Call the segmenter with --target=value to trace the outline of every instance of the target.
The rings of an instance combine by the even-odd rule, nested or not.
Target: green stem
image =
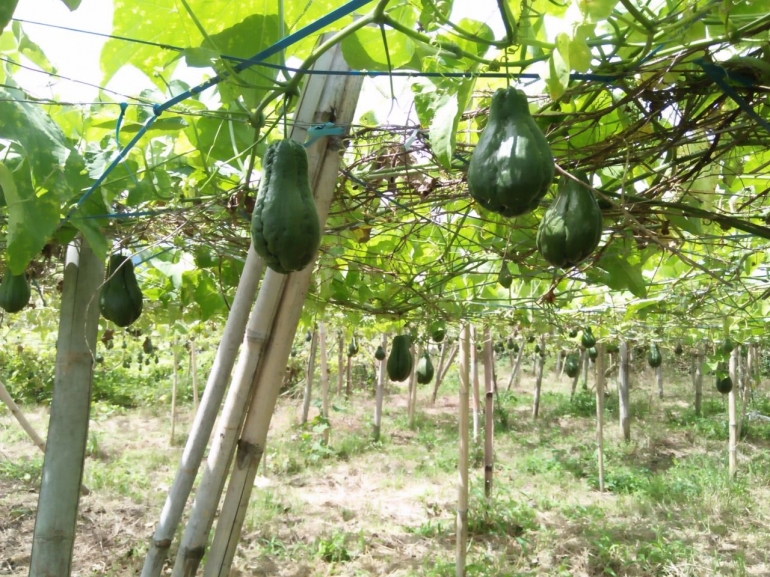
[[[630,14],[650,33],[654,33],[654,25],[632,4],[631,0],[620,0],[621,3]]]

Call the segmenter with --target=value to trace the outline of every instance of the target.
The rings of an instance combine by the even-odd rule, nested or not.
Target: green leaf
[[[625,259],[615,255],[605,253],[592,269],[587,272],[587,276],[596,282],[603,284],[614,290],[628,290],[635,296],[639,298],[646,298],[647,287],[641,271],[641,265],[632,265]]]
[[[61,0],[70,11],[75,11],[80,5],[82,0]]]
[[[208,320],[212,316],[217,313],[226,309],[224,301],[214,280],[209,271],[196,271],[198,277],[198,281],[195,287],[194,295],[194,299],[200,308],[202,321]]]
[[[415,51],[414,43],[410,38],[394,30],[387,30],[385,34],[387,41],[387,50],[384,43],[381,32],[379,27],[366,27],[343,39],[341,45],[344,59],[352,69],[361,70],[388,70],[388,55],[390,59],[390,66],[394,69],[402,67],[410,63]]]
[[[0,0],[0,33],[2,32],[11,20],[19,0]]]
[[[427,31],[432,31],[440,27],[440,19],[448,19],[451,13],[453,5],[453,0],[421,0],[421,11],[419,17],[420,26]]]
[[[553,101],[558,100],[564,93],[569,82],[569,63],[565,61],[559,49],[553,51],[547,63],[546,72],[544,78],[550,96]]]
[[[18,43],[18,51],[46,72],[55,72],[54,68],[41,48],[26,35],[22,28],[20,23],[17,21],[12,24],[12,29],[15,37]]]
[[[23,273],[29,263],[40,251],[58,226],[60,218],[60,201],[52,191],[38,195],[28,187],[17,188],[12,173],[5,164],[0,163],[0,185],[3,189],[8,209],[8,218],[6,244],[6,253],[7,265],[12,274],[19,275]]]

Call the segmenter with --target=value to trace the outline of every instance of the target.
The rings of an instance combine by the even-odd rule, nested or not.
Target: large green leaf
[[[0,0],[0,33],[3,31],[10,21],[13,16],[15,10],[19,0]]]
[[[60,203],[54,192],[48,192],[38,195],[29,187],[17,187],[13,175],[5,164],[0,163],[0,182],[6,199],[8,214],[6,245],[6,264],[12,274],[19,275],[23,273],[29,263],[41,250],[59,224],[60,216]]]
[[[175,0],[155,0],[151,3],[143,3],[138,7],[134,0],[114,0],[113,35],[188,48],[201,46],[204,39],[180,3]],[[160,88],[166,88],[162,78],[169,79],[177,62],[176,53],[170,53],[155,46],[138,44],[112,38],[105,43],[101,55],[102,81],[105,85],[120,68],[126,65],[132,65],[145,74]],[[216,34],[254,15],[277,14],[277,3],[260,0],[245,0],[237,3],[227,0],[189,0],[189,5],[203,28],[209,35]]]
[[[385,32],[386,45],[379,27],[365,27],[344,39],[341,44],[344,58],[350,67],[357,70],[388,70],[389,65],[394,69],[402,67],[410,63],[414,54],[415,48],[413,41],[401,33],[390,29]]]

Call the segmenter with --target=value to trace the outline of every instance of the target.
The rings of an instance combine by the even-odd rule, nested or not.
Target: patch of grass
[[[468,531],[470,536],[489,535],[513,537],[518,537],[526,531],[535,530],[535,512],[530,505],[512,497],[509,493],[499,488],[493,491],[491,498],[487,499],[483,493],[483,487],[478,487],[478,482],[471,491],[468,518]]]
[[[316,543],[316,555],[322,560],[328,563],[343,563],[353,560],[353,554],[348,549],[349,534],[342,531],[335,531],[327,535],[319,538]]]
[[[39,482],[43,464],[43,455],[36,455],[30,458],[25,458],[14,461],[10,459],[0,458],[0,476],[12,480],[22,482],[26,484],[36,484]]]

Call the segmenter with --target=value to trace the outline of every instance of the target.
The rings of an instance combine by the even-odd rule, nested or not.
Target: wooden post
[[[491,332],[488,324],[484,326],[483,334],[484,344],[484,369],[485,391],[485,433],[484,456],[484,485],[485,497],[490,498],[492,489],[494,468],[494,392],[493,371],[494,353]]]
[[[737,449],[738,433],[736,403],[738,372],[737,367],[740,360],[740,347],[736,346],[731,353],[729,363],[729,373],[733,383],[733,387],[728,395],[729,444],[728,448],[729,464],[729,476],[732,480],[736,475],[737,471]]]
[[[626,341],[621,341],[619,347],[618,359],[619,375],[619,409],[620,427],[625,441],[630,441],[630,416],[629,393],[629,373],[630,369],[629,364],[629,353]]]
[[[469,456],[468,444],[469,438],[468,416],[469,410],[469,379],[470,331],[468,325],[464,324],[460,330],[459,405],[459,447],[458,470],[458,500],[456,520],[456,577],[465,577],[468,531],[467,521],[468,517],[468,478]]]
[[[597,448],[598,470],[599,488],[600,492],[604,492],[604,471],[603,448],[603,423],[604,401],[605,376],[604,372],[605,360],[605,345],[599,342],[596,346],[598,354],[596,361],[596,401],[597,423],[596,433],[597,437]]]

